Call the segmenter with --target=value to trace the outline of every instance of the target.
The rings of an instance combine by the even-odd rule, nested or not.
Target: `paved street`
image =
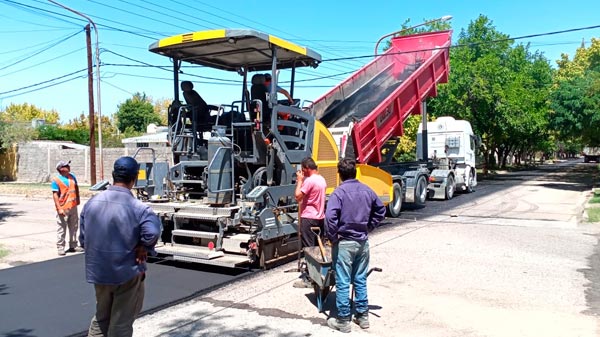
[[[460,194],[450,201],[432,201],[423,209],[404,211],[399,219],[388,220],[371,235],[371,265],[381,267],[384,272],[372,274],[369,279],[371,329],[363,331],[354,324],[353,336],[516,336],[598,336],[600,308],[599,224],[580,223],[583,207],[593,185],[599,182],[595,164],[567,162],[542,166],[539,170],[502,174],[491,180],[483,181],[474,194]],[[298,274],[284,272],[296,266],[294,262],[213,290],[176,306],[140,317],[135,324],[135,336],[319,336],[342,335],[326,327],[325,320],[334,307],[334,297],[330,295],[323,314],[317,311],[313,290],[292,288]],[[0,196],[0,245],[15,242],[24,247],[32,240],[53,242],[53,225],[43,216],[46,201],[40,200],[38,209],[31,200],[17,200],[13,197]],[[29,261],[24,248],[22,258],[8,257],[12,264]],[[16,219],[34,235],[16,228]]]
[[[432,202],[424,209],[405,212],[400,219],[390,221],[371,235],[372,266],[383,267],[383,273],[373,273],[369,279],[371,329],[364,331],[353,325],[353,335],[442,337],[455,336],[598,336],[598,300],[595,290],[599,283],[597,263],[599,224],[578,224],[584,202],[592,186],[594,165],[566,163],[544,167],[540,170],[505,174],[494,180],[484,181],[474,194],[460,195],[448,202]],[[291,288],[297,274],[283,272],[294,265],[290,264],[219,289],[186,303],[143,317],[136,322],[135,336],[319,336],[342,335],[330,330],[325,323],[327,315],[334,306],[333,296],[329,299],[325,313],[317,313],[313,290]]]

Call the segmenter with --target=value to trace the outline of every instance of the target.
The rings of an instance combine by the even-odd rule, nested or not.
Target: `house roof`
[[[168,133],[169,132],[161,132],[157,133],[150,134],[134,137],[126,138],[121,141],[123,144],[142,143],[167,143]]]
[[[75,143],[68,141],[57,141],[39,140],[35,140],[28,143],[33,144],[40,146],[49,147],[59,147],[65,149],[89,149],[89,146]]]

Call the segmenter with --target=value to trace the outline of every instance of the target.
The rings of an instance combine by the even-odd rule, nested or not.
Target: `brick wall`
[[[90,184],[90,154],[88,148],[75,149],[65,148],[63,144],[52,142],[32,142],[19,144],[17,152],[17,172],[16,177],[18,182],[46,183],[50,181],[51,177],[57,173],[55,167],[57,162],[61,160],[71,160],[71,171],[77,178],[80,183],[85,184]],[[114,161],[121,156],[133,156],[136,149],[120,148],[104,148],[102,158],[104,163],[103,168],[103,173],[100,163],[100,152],[96,148],[96,182],[102,181],[102,176],[108,180],[112,180],[112,169]],[[170,148],[167,147],[155,148],[156,162],[167,162],[172,166],[172,159]],[[152,153],[148,150],[142,150],[136,156],[137,162],[152,162]]]

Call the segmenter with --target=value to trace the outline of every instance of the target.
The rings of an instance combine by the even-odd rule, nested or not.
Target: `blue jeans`
[[[339,318],[346,318],[351,315],[350,290],[350,284],[354,284],[354,305],[357,313],[365,313],[368,309],[367,282],[367,274],[369,266],[369,245],[368,241],[359,242],[348,240],[342,240],[334,245],[332,253],[333,257],[333,265],[335,269],[336,303]]]

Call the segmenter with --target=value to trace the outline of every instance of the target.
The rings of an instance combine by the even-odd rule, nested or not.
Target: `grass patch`
[[[600,222],[600,208],[588,208],[587,211],[588,212],[589,222]]]
[[[600,192],[595,192],[593,196],[590,200],[589,203],[600,203]]]
[[[1,259],[8,255],[9,253],[10,252],[6,249],[4,249],[0,244],[0,259]]]

